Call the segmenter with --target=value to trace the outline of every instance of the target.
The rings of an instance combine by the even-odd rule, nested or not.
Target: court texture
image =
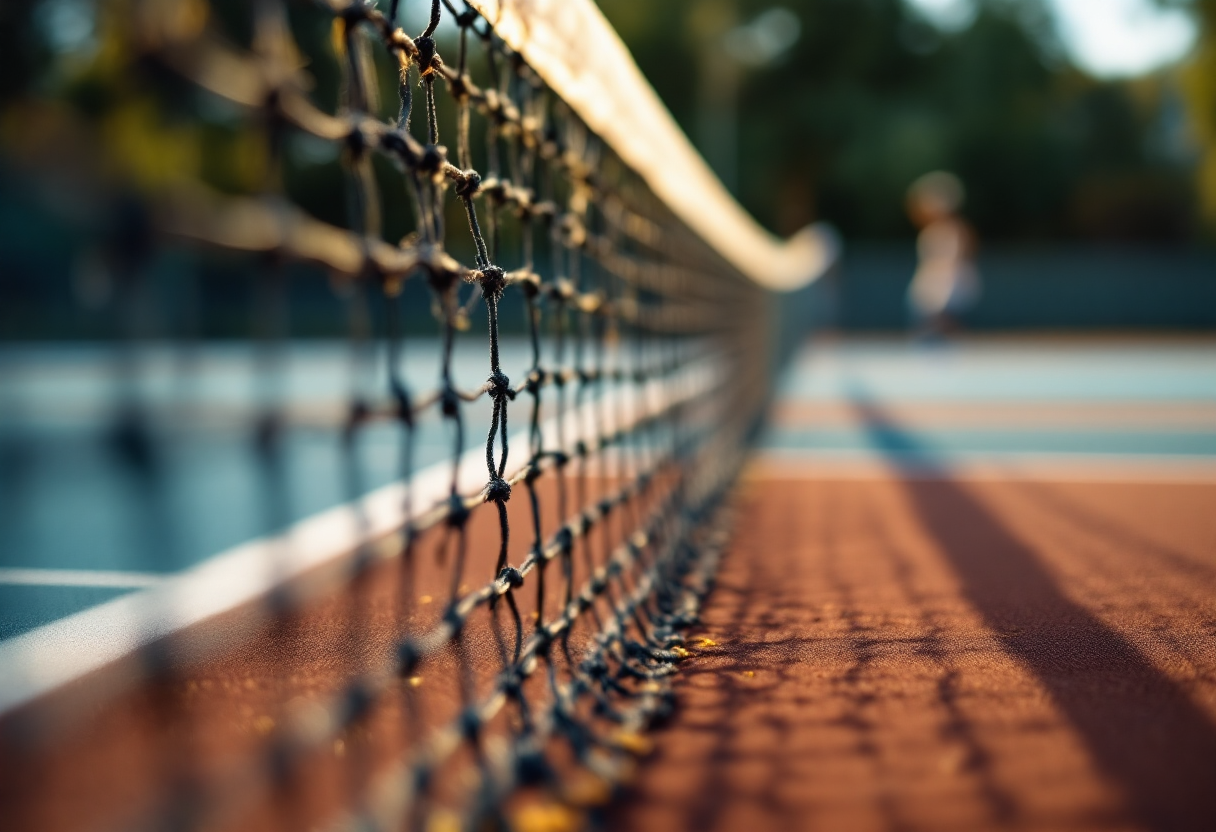
[[[912,349],[899,342],[848,340],[807,345],[783,379],[773,417],[737,500],[737,532],[694,642],[702,645],[676,681],[681,703],[673,722],[655,736],[655,752],[628,801],[613,815],[618,829],[1211,829],[1216,823],[1216,354],[1210,341],[1171,342],[1070,339],[995,339]]]
[[[300,832],[574,832],[578,830],[1216,830],[1216,341],[1211,337],[963,337],[936,344],[816,335],[846,249],[822,222],[778,239],[750,217],[697,152],[592,0],[423,0],[225,3],[132,0],[107,5],[96,57],[64,54],[65,72],[82,60],[106,94],[32,99],[5,150],[81,247],[69,317],[89,306],[102,341],[0,345],[0,832]],[[197,138],[237,179],[176,161]]]
[[[734,534],[674,687],[679,708],[656,732],[631,784],[600,820],[618,829],[1211,829],[1216,823],[1216,346],[1208,339],[1090,338],[969,338],[938,345],[911,345],[903,339],[817,338],[800,348],[781,378],[770,416],[733,501]],[[140,519],[141,487],[117,477],[102,426],[111,424],[107,386],[80,383],[98,375],[96,350],[46,347],[7,353],[5,492],[0,571],[0,677],[9,708],[41,692],[49,643],[105,654],[91,632],[122,627],[122,603],[265,532],[265,523],[313,516],[345,501],[339,444],[302,431],[287,440],[288,509],[268,509],[244,434],[216,429],[170,458],[156,515],[167,517],[160,532]],[[191,356],[151,353],[145,393],[181,407],[200,397],[240,410],[248,394],[249,361],[238,346],[219,346]],[[348,394],[342,344],[293,347],[307,373],[286,375],[299,415],[341,408]],[[365,489],[393,478],[390,432],[366,442]],[[447,446],[439,421],[420,427],[419,466],[444,458]],[[174,389],[172,367],[193,360],[192,388]],[[58,671],[69,675],[91,666],[67,655]],[[504,362],[523,357],[523,344],[507,343]]]

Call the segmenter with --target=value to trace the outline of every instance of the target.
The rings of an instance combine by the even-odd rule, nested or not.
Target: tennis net
[[[684,139],[595,7],[585,1],[427,3],[415,37],[399,25],[412,4],[117,1],[97,5],[98,44],[87,69],[94,96],[21,111],[32,127],[9,144],[34,178],[94,207],[95,258],[114,283],[107,442],[142,517],[139,548],[180,552],[184,525],[209,542],[209,527],[235,523],[243,488],[260,503],[247,540],[200,559],[184,554],[146,579],[150,586],[0,643],[4,776],[1,811],[20,828],[563,828],[576,825],[632,771],[647,726],[671,708],[670,675],[692,648],[682,637],[709,585],[728,530],[727,499],[769,395],[780,309],[773,293],[806,285],[831,261],[831,244],[813,229],[784,244],[767,236],[729,197]],[[147,284],[218,271],[248,282],[252,299],[240,358],[197,343],[178,356],[147,324]],[[322,274],[345,323],[345,344],[311,348],[292,338],[296,286]],[[320,176],[299,162],[338,157],[343,205],[308,202]],[[214,473],[211,489],[232,494],[191,499],[191,477],[228,453],[244,457],[240,473]],[[308,433],[336,438],[332,464],[308,467]],[[171,444],[192,431],[196,453],[174,474]],[[234,361],[247,371],[243,399],[224,387]],[[328,492],[300,497],[319,478],[335,481]],[[226,446],[196,439],[211,430],[231,439]]]

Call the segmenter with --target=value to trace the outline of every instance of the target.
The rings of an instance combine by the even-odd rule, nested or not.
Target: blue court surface
[[[140,348],[131,369],[113,349],[87,345],[12,347],[1,350],[0,485],[0,643],[42,625],[158,582],[239,544],[279,530],[400,478],[405,470],[403,430],[390,419],[365,424],[352,444],[345,443],[342,429],[354,397],[383,402],[386,373],[383,354],[361,355],[344,343],[300,343],[280,350],[273,365],[250,344]],[[417,424],[410,470],[417,472],[453,457],[457,431],[432,408]],[[428,394],[439,386],[440,355],[433,340],[405,344],[404,379],[410,390]],[[471,339],[456,348],[453,372],[459,389],[475,390],[489,374],[484,345]],[[273,455],[258,451],[256,424],[270,406],[277,410],[285,426]],[[475,446],[489,417],[487,399],[464,404],[464,449]],[[135,444],[115,428],[132,402],[137,404],[149,441]],[[522,378],[531,356],[521,343],[504,350],[504,368]]]
[[[896,341],[850,341],[813,344],[797,356],[782,381],[774,416],[760,443],[764,460],[798,476],[837,476],[881,468],[961,474],[983,468],[991,475],[1190,479],[1211,477],[1216,459],[1216,341],[1112,341],[1085,339],[1029,340],[1010,339],[916,346]]]
[[[348,344],[314,343],[286,348],[270,373],[252,346],[235,344],[145,350],[137,356],[138,372],[129,372],[110,350],[86,345],[5,348],[0,354],[3,376],[0,436],[0,642],[157,583],[228,548],[279,529],[397,479],[403,471],[401,428],[387,421],[363,429],[352,450],[343,444],[341,425],[353,394],[382,390],[383,358],[354,356]],[[1009,339],[914,347],[901,340],[815,341],[794,357],[780,384],[772,420],[761,439],[761,459],[801,476],[845,476],[878,464],[941,473],[990,466],[1042,476],[1216,479],[1216,340]],[[452,459],[453,428],[435,416],[419,425],[412,470]],[[434,390],[439,359],[433,342],[406,343],[406,381],[417,390]],[[258,454],[251,426],[268,402],[276,404],[289,424],[275,455]],[[116,415],[134,400],[148,416],[150,442],[134,450],[115,433]],[[458,347],[455,368],[459,386],[474,389],[486,376],[484,345],[471,341]],[[522,378],[529,359],[524,343],[505,346],[504,365],[511,378]],[[486,425],[488,401],[467,405],[465,425]],[[465,437],[466,450],[481,441],[480,427]]]

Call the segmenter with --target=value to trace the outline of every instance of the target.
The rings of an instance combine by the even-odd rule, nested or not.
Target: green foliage
[[[1216,235],[1216,0],[1194,0],[1194,5],[1200,24],[1200,39],[1193,58],[1185,72],[1184,88],[1188,103],[1191,128],[1200,147],[1199,182],[1202,215],[1208,231]]]
[[[730,70],[738,81],[738,197],[755,216],[778,233],[789,233],[817,218],[834,222],[850,237],[907,237],[913,232],[902,210],[905,189],[917,176],[936,167],[957,171],[969,188],[967,212],[985,239],[1180,239],[1195,233],[1200,215],[1216,227],[1216,53],[1216,0],[1160,0],[1190,4],[1204,24],[1198,53],[1180,85],[1171,73],[1132,82],[1101,82],[1085,76],[1063,61],[1040,0],[979,0],[976,19],[960,31],[942,31],[919,17],[903,0],[597,0],[685,131],[697,139],[707,99],[732,96],[728,86],[705,88],[732,59],[722,47],[722,32],[780,4],[790,9],[802,23],[797,45],[768,67]],[[78,136],[82,155],[103,147],[145,180],[188,173],[223,191],[254,191],[266,150],[242,121],[153,67],[143,67],[136,87],[123,72],[123,18],[98,16],[97,47],[83,56],[55,54],[45,26],[47,9],[73,0],[41,0],[37,3],[0,4],[0,143],[46,146],[35,127],[77,118],[66,132]],[[344,222],[345,202],[339,165],[287,136],[284,158],[288,191],[307,210],[328,222]],[[290,23],[313,80],[312,96],[323,109],[335,111],[341,94],[329,17],[310,3],[290,3]],[[234,45],[249,45],[253,7],[244,0],[212,0],[212,26]],[[394,191],[385,197],[385,229],[390,239],[409,225],[405,196]],[[382,59],[377,66],[385,89],[391,91],[395,69]],[[381,115],[392,118],[397,104],[391,93],[381,101]],[[454,115],[440,112],[444,137],[451,135]]]
[[[939,167],[957,171],[969,188],[968,212],[985,238],[1024,239],[1108,238],[1176,239],[1193,233],[1194,166],[1184,147],[1164,147],[1159,135],[1177,108],[1178,94],[1167,77],[1138,82],[1103,82],[1088,78],[1063,61],[1038,0],[989,0],[980,3],[975,20],[961,31],[944,32],[918,17],[902,0],[736,0],[727,7],[737,21],[746,21],[773,5],[785,5],[800,17],[803,35],[795,48],[775,65],[743,74],[740,98],[739,198],[759,219],[780,233],[788,233],[814,218],[833,221],[849,236],[894,237],[912,233],[903,211],[904,189],[920,174]],[[696,138],[699,99],[696,69],[720,40],[705,34],[706,0],[666,0],[659,4],[640,4],[633,0],[598,0],[679,122]]]

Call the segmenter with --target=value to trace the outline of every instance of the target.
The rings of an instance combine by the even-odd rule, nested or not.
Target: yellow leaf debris
[[[635,732],[622,731],[614,734],[613,739],[616,745],[623,749],[639,756],[649,754],[653,749],[653,743],[646,737]]]
[[[582,827],[582,815],[575,810],[559,803],[532,804],[522,807],[514,814],[512,828],[521,832],[574,832]]]

